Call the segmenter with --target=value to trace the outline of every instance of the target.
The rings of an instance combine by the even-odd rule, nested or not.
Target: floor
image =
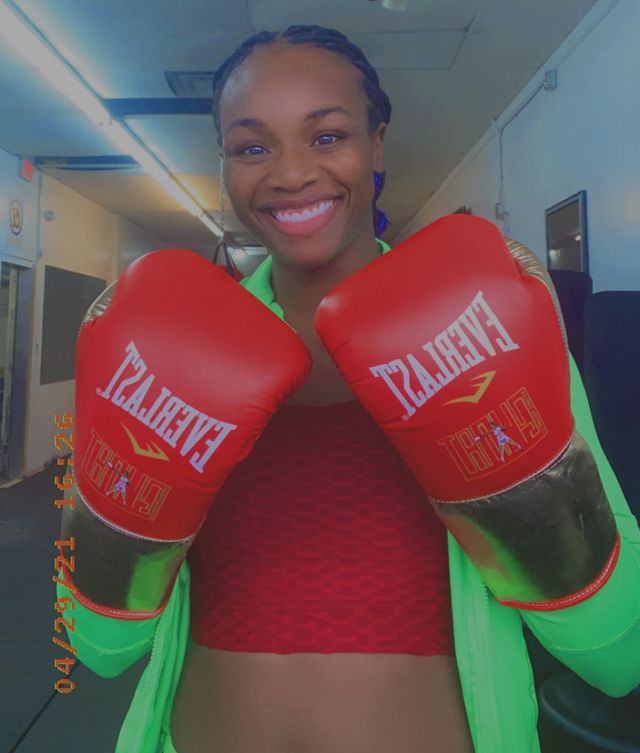
[[[119,729],[147,659],[143,659],[118,678],[109,680],[101,679],[83,666],[77,663],[71,676],[76,685],[74,691],[63,696],[54,690],[54,682],[64,676],[54,668],[54,659],[71,655],[52,642],[54,617],[55,587],[53,580],[54,541],[59,535],[60,513],[53,503],[57,493],[52,479],[59,470],[53,466],[15,485],[0,489],[0,561],[5,575],[0,581],[0,603],[2,607],[2,626],[0,633],[0,753],[113,753]]]

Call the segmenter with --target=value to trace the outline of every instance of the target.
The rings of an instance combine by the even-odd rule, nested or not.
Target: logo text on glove
[[[482,291],[478,291],[469,305],[448,327],[422,346],[429,359],[426,366],[413,354],[409,353],[403,358],[398,358],[369,368],[374,377],[381,377],[406,411],[402,419],[408,419],[431,398],[447,385],[469,369],[490,358],[497,357],[500,353],[519,349],[519,345],[514,341],[487,302]],[[488,387],[495,372],[485,372],[482,384],[476,385],[476,392],[470,397],[480,399]],[[402,381],[401,385],[392,380],[392,374],[400,374]],[[478,401],[464,397],[448,403]],[[420,387],[417,391],[411,385],[412,377]]]
[[[155,374],[149,374],[140,385],[131,392],[125,394],[124,389],[139,382],[149,369],[132,340],[126,347],[126,355],[114,374],[106,389],[96,389],[97,394],[120,408],[152,430],[172,448],[177,448],[180,439],[179,451],[183,457],[193,450],[188,461],[199,473],[203,473],[206,464],[229,434],[238,426],[209,416],[188,404],[164,386],[158,391],[152,389],[155,381]]]
[[[474,481],[500,470],[537,445],[549,432],[540,412],[528,390],[523,385],[497,406],[468,425],[447,436],[437,440],[437,444],[446,450],[465,480]]]
[[[95,430],[91,427],[91,438],[83,456],[82,469],[85,478],[103,498],[115,505],[123,508],[128,512],[151,521],[155,520],[173,487],[141,471],[120,457]]]

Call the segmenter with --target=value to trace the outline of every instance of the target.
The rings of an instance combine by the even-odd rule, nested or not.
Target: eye
[[[341,138],[338,134],[332,134],[326,133],[328,134],[321,134],[318,138],[317,140],[323,138],[333,138],[337,140]],[[336,143],[334,142],[324,142],[323,146],[324,145],[328,145],[330,143]]]
[[[232,153],[241,157],[262,157],[265,153],[265,148],[257,144],[248,144],[245,146],[240,146],[236,149],[234,149]],[[319,142],[319,146],[330,146],[340,140],[342,136],[336,133],[322,133],[316,137],[314,144]]]
[[[233,153],[240,155],[246,155],[247,151],[250,149],[261,149],[263,148],[257,145],[251,145],[243,148],[238,149],[236,152]],[[258,154],[254,152],[247,155],[248,156],[261,156],[258,152]]]

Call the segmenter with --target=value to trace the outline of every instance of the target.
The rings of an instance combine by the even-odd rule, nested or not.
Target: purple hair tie
[[[376,236],[379,237],[383,234],[389,224],[389,220],[384,212],[376,207],[376,202],[384,186],[385,180],[385,174],[383,173],[374,172],[374,182],[375,190],[373,202],[374,212],[374,231]]]
[[[388,219],[384,212],[376,208],[375,211],[375,218],[374,222],[375,234],[378,237],[382,236],[386,229],[389,224],[389,220]]]

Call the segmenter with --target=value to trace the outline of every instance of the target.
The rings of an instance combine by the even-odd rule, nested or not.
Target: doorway
[[[2,261],[0,265],[0,480],[7,480],[21,475],[23,469],[26,410],[28,351],[32,270]]]

